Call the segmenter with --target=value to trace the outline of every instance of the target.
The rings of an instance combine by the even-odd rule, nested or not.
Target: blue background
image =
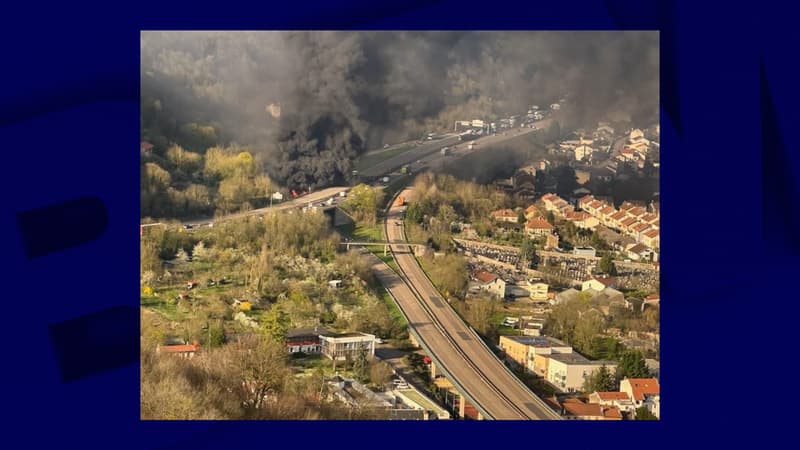
[[[702,5],[694,3],[620,1],[548,2],[395,1],[383,6],[369,1],[260,3],[256,7],[225,3],[139,1],[124,6],[111,3],[89,8],[75,4],[4,6],[0,40],[3,49],[0,91],[0,141],[6,163],[2,167],[4,255],[12,270],[3,278],[3,391],[7,415],[20,424],[6,428],[6,435],[31,447],[49,445],[84,448],[224,448],[241,444],[260,445],[385,447],[432,446],[656,446],[736,444],[751,436],[768,448],[779,436],[760,430],[790,413],[793,400],[792,341],[784,340],[797,316],[793,286],[800,249],[796,196],[800,166],[790,132],[797,119],[797,75],[793,72],[796,16],[760,1],[758,10],[747,4]],[[138,326],[139,117],[139,30],[144,29],[324,29],[661,29],[662,186],[662,358],[663,420],[656,423],[231,423],[156,423],[139,421]]]

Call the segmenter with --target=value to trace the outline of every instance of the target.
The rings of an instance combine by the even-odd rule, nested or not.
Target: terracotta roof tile
[[[629,400],[629,395],[625,392],[610,391],[606,392],[596,392],[599,398],[604,401],[623,400]]]
[[[474,274],[475,278],[480,281],[484,283],[489,283],[497,279],[499,277],[487,271],[479,271]]]
[[[525,223],[525,229],[545,229],[550,230],[553,228],[551,224],[544,219],[540,218],[532,218]]]
[[[660,387],[657,379],[653,378],[632,378],[627,380],[630,384],[634,400],[638,401],[642,401],[645,399],[645,395],[656,395],[660,393]]]

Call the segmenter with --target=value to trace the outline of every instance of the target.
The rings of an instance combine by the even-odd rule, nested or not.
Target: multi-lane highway
[[[271,207],[262,208],[215,218],[209,218],[185,221],[183,225],[196,226],[251,216],[262,215],[269,211],[278,211],[304,207],[311,203],[318,204],[332,198],[338,199],[339,193],[348,191],[350,187],[330,187],[318,191],[312,192],[304,196],[277,204]]]
[[[465,324],[434,287],[405,245],[393,245],[392,250],[400,271],[399,275],[391,276],[386,268],[375,271],[381,280],[388,288],[408,317],[410,325],[423,341],[434,360],[439,361],[443,370],[475,406],[491,419],[506,420],[556,420],[559,416],[517,379],[490,350],[473,330]],[[402,220],[404,207],[393,206],[389,211],[385,224],[385,232],[389,242],[398,243],[406,241]],[[408,198],[412,193],[409,189],[400,194]]]
[[[445,138],[427,141],[412,149],[390,158],[360,172],[359,175],[366,178],[378,177],[391,172],[403,166],[424,158],[429,155],[440,151],[442,147],[449,146],[458,143],[458,136],[454,134],[449,134],[444,137]]]

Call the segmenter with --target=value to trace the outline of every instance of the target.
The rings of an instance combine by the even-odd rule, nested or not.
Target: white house
[[[616,287],[616,279],[609,277],[594,277],[582,283],[582,291],[585,291],[591,289],[598,291],[601,291],[608,287]]]
[[[591,361],[577,353],[552,353],[549,358],[546,380],[563,392],[572,392],[581,391],[586,378],[605,365],[611,373],[615,373],[617,366],[616,362],[611,361]]]
[[[632,400],[636,408],[644,406],[648,407],[654,415],[659,416],[658,411],[660,408],[660,388],[658,380],[654,378],[625,378],[620,383],[620,391],[626,393]]]
[[[506,297],[506,282],[501,278],[491,273],[484,271],[479,271],[475,273],[474,277],[480,284],[480,289],[485,290],[502,299]]]
[[[538,301],[546,301],[549,287],[548,284],[540,281],[528,281],[528,291],[529,289],[531,299]]]
[[[353,358],[357,356],[359,352],[364,351],[370,359],[375,353],[376,336],[369,334],[355,332],[357,333],[349,333],[330,335],[320,335],[321,353],[330,359],[341,360],[347,359],[348,357]]]
[[[620,409],[619,410],[631,413],[635,410],[634,404],[626,392],[611,391],[607,392],[595,392],[589,395],[589,402],[607,406],[614,406]]]

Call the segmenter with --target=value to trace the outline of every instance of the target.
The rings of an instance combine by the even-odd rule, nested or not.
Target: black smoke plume
[[[367,150],[421,136],[424,132],[450,130],[455,120],[482,118],[491,120],[509,114],[521,114],[532,104],[546,107],[569,93],[569,106],[561,112],[566,126],[590,126],[619,113],[630,116],[634,125],[648,125],[658,120],[658,32],[456,32],[147,32],[142,34],[142,94],[143,126],[149,130],[156,123],[165,135],[190,122],[214,125],[220,144],[237,143],[254,148],[271,176],[289,187],[305,189],[348,182],[355,158]],[[160,119],[145,117],[156,110]],[[280,104],[280,115],[269,109]]]

